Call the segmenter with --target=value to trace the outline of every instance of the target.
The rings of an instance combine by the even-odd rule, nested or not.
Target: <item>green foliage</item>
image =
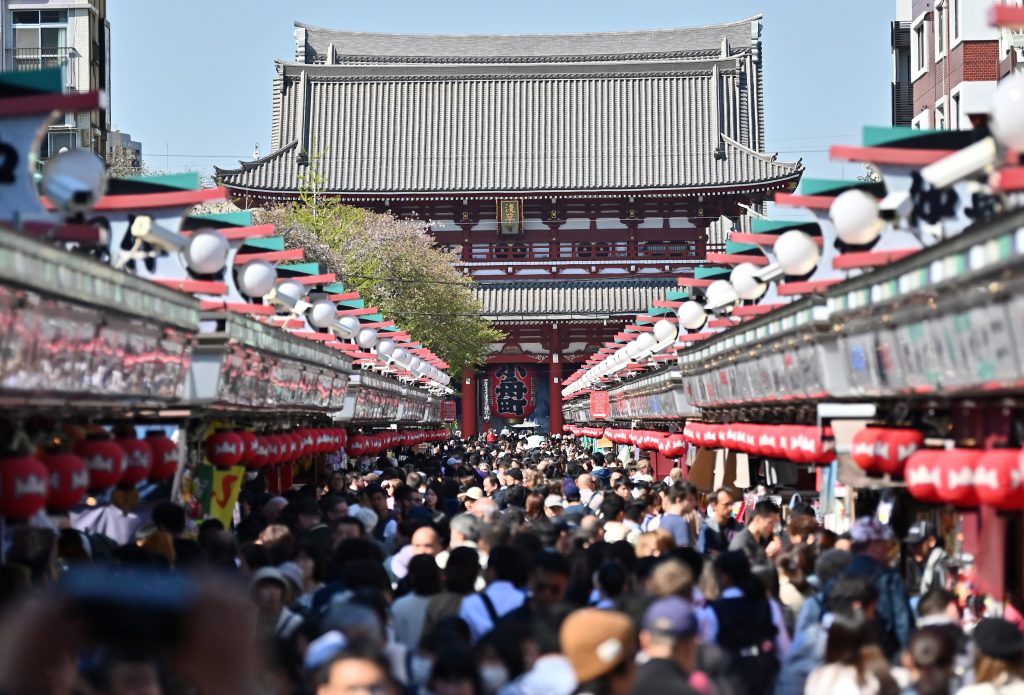
[[[307,260],[318,261],[340,277],[348,290],[358,290],[369,306],[377,306],[384,315],[449,364],[451,374],[457,378],[462,368],[482,364],[489,344],[500,341],[505,337],[480,316],[482,308],[472,291],[472,281],[452,267],[457,255],[436,246],[421,222],[400,220],[389,214],[378,214],[343,204],[336,199],[324,195],[316,161],[312,159],[297,203],[272,210],[263,216],[284,232],[288,246],[305,248]]]

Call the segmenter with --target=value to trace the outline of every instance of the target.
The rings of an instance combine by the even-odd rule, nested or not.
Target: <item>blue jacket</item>
[[[857,554],[844,571],[843,576],[858,576],[870,578],[880,593],[876,610],[881,630],[880,639],[882,648],[890,660],[896,657],[901,650],[907,647],[914,625],[914,620],[903,579],[897,571],[884,565],[870,556]]]

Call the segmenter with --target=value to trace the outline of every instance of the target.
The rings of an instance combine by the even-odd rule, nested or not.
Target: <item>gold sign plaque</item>
[[[498,200],[497,205],[498,230],[500,235],[520,235],[522,227],[521,200],[507,199],[505,200]]]

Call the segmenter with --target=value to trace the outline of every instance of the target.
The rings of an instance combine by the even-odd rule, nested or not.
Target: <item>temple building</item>
[[[476,280],[485,315],[508,335],[504,343],[492,345],[486,369],[462,378],[462,426],[465,434],[527,418],[544,430],[561,430],[561,378],[612,337],[624,321],[671,294],[678,276],[691,274],[710,251],[722,250],[729,227],[740,226],[777,191],[794,189],[804,168],[765,153],[760,16],[731,23],[682,29],[552,35],[410,35],[329,30],[296,23],[294,60],[277,62],[273,90],[272,153],[234,169],[218,169],[217,176],[242,208],[295,199],[300,188],[311,185],[350,204],[427,222],[438,243],[458,253],[458,267]]]

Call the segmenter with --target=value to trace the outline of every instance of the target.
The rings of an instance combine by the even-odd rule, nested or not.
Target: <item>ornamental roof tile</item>
[[[295,21],[297,43],[311,55],[325,55],[332,47],[339,59],[372,59],[383,62],[400,62],[412,59],[441,60],[445,62],[471,62],[485,60],[496,62],[521,62],[524,58],[564,60],[571,57],[671,54],[720,51],[725,40],[732,49],[750,48],[757,40],[761,16],[757,16],[729,23],[685,28],[611,32],[555,34],[487,35],[449,35],[374,33],[326,29]]]
[[[542,194],[598,194],[664,191],[762,190],[793,185],[804,170],[799,162],[782,162],[760,151],[763,147],[763,119],[758,17],[730,24],[684,29],[596,34],[503,37],[485,36],[430,36],[334,32],[297,25],[319,52],[321,41],[334,51],[329,64],[279,64],[274,86],[273,154],[233,169],[217,169],[218,178],[234,192],[273,196],[296,191],[311,174],[319,174],[324,191],[355,196]],[[375,55],[389,60],[345,61],[340,55]],[[479,54],[487,59],[464,64],[449,59]],[[532,59],[540,54],[565,58],[551,61]],[[412,54],[427,56],[423,61],[404,60]]]
[[[474,288],[475,295],[482,303],[484,316],[490,320],[505,321],[607,318],[614,315],[632,315],[646,311],[655,301],[664,297],[667,290],[676,286],[675,278],[641,279],[632,278],[619,280],[563,281],[503,281],[477,284]]]

